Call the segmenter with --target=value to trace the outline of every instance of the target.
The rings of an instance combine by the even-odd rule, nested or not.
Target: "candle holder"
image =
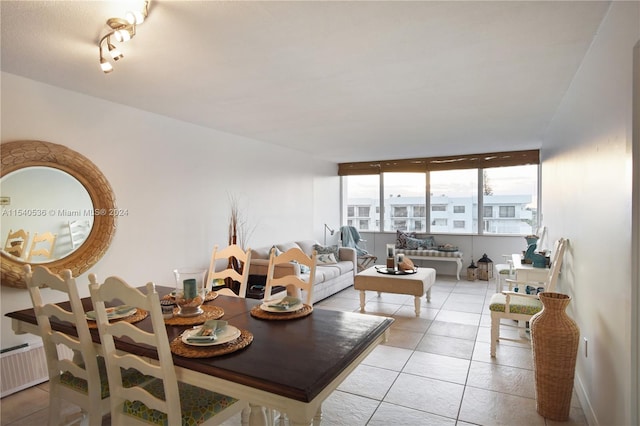
[[[204,312],[201,308],[205,298],[205,276],[206,270],[193,268],[182,268],[174,270],[176,281],[175,302],[178,307],[178,311],[177,315],[183,317],[191,317],[199,315]]]

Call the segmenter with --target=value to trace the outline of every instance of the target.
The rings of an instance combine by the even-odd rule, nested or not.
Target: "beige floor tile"
[[[394,314],[394,318],[405,318],[410,320],[418,318],[429,320],[433,320],[439,311],[436,309],[425,308],[423,302],[420,306],[420,316],[416,318],[415,307],[412,301],[411,304],[406,304],[401,306]]]
[[[4,426],[21,418],[43,410],[45,411],[45,419],[47,418],[49,399],[49,393],[37,387],[32,387],[8,396],[0,400],[1,424]],[[46,424],[46,419],[44,423]]]
[[[399,372],[367,365],[361,365],[352,372],[338,388],[338,390],[357,395],[378,400],[382,400],[399,374]]]
[[[457,323],[462,324],[478,326],[480,322],[481,314],[479,313],[471,313],[455,311],[451,311],[443,309],[441,310],[436,318],[436,320],[440,321]]]
[[[445,309],[449,311],[461,312],[478,314],[482,314],[484,307],[483,303],[479,302],[474,302],[468,303],[457,301],[453,301],[450,299],[443,304],[442,309]]]
[[[400,329],[392,329],[389,335],[389,340],[383,344],[385,345],[414,350],[422,338],[424,333],[420,332],[416,332]]]
[[[450,382],[457,383],[464,385],[466,381],[469,369],[470,361],[459,358],[417,351],[415,351],[403,369],[403,373],[412,374]]]
[[[505,393],[528,398],[535,399],[535,393],[534,372],[531,370],[481,362],[472,361],[467,381],[468,386]]]
[[[363,364],[387,369],[399,372],[403,369],[413,352],[412,350],[384,345],[379,345],[364,359]]]
[[[399,329],[416,332],[425,333],[428,329],[432,322],[432,320],[421,317],[415,317],[415,313],[411,310],[412,315],[405,315],[406,312],[402,308],[392,316],[395,320],[391,327],[394,329]]]
[[[470,360],[473,353],[474,341],[444,336],[440,336],[435,334],[427,333],[422,339],[416,348],[419,351],[443,355]]]
[[[402,373],[398,378],[383,401],[386,402],[424,411],[442,416],[455,418],[459,410],[464,389],[463,385]]]
[[[531,349],[499,344],[497,345],[496,352],[496,357],[492,358],[490,355],[490,343],[476,342],[473,355],[471,360],[495,364],[528,369],[533,369],[533,363]]]
[[[426,334],[431,334],[443,336],[452,337],[474,341],[475,340],[478,332],[478,327],[474,325],[455,323],[443,321],[440,321],[438,315],[429,328]]]
[[[382,403],[378,408],[367,425],[374,426],[456,426],[456,419],[436,415],[413,409],[386,403]]]
[[[326,399],[322,406],[322,419],[321,424],[324,426],[365,426],[374,413],[380,403],[379,401],[339,391],[335,391]]]
[[[365,306],[365,312],[368,313],[382,314],[387,316],[391,316],[400,309],[402,305],[383,302],[379,300],[374,300],[372,301],[368,301]]]
[[[466,386],[459,417],[460,420],[474,424],[492,426],[545,426],[545,422],[544,418],[537,414],[535,400],[507,394],[470,387]]]

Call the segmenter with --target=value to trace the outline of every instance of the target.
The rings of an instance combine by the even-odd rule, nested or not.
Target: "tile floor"
[[[505,342],[499,343],[496,359],[489,356],[490,319],[487,304],[495,288],[495,283],[459,281],[449,277],[439,277],[432,290],[432,300],[429,304],[423,297],[421,318],[415,318],[412,296],[384,294],[379,298],[375,292],[367,292],[366,313],[395,317],[388,343],[377,347],[372,353],[323,404],[323,425],[349,426],[484,425],[531,425],[550,426],[556,423],[540,416],[536,413],[531,351],[528,344]],[[0,400],[1,426],[38,425],[46,423],[48,400],[48,385],[44,383]],[[359,311],[359,293],[349,288],[317,304],[316,308]],[[568,426],[586,425],[586,419],[574,394],[569,422],[561,423]],[[227,426],[240,425],[239,416],[223,423]],[[107,415],[103,422],[104,426],[111,424]],[[68,406],[64,408],[71,414],[75,407]]]

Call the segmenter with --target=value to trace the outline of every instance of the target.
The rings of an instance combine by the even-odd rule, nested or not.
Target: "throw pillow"
[[[397,230],[396,243],[396,248],[407,248],[407,238],[416,238],[416,234],[415,232],[409,233],[407,233]]]
[[[428,249],[437,249],[437,245],[433,236],[427,236],[423,241],[423,245],[422,243],[421,248]]]
[[[333,253],[324,253],[322,254],[318,254],[317,257],[317,263],[320,264],[337,264],[336,258],[335,257]]]
[[[416,238],[408,237],[406,237],[405,242],[405,246],[404,248],[412,250],[416,250],[424,246],[424,240]]]
[[[333,254],[335,259],[338,259],[338,251],[339,249],[337,245],[329,246],[323,246],[318,244],[314,244],[313,248],[317,253],[318,255],[323,254]]]
[[[299,266],[300,272],[301,274],[305,274],[310,273],[310,269],[307,265],[299,263],[298,261],[294,260],[292,260],[291,263],[300,265]]]
[[[273,244],[272,249],[275,249],[275,256],[278,256],[282,254],[283,253],[279,248],[274,245]]]

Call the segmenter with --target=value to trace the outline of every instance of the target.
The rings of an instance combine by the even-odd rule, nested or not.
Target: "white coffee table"
[[[360,290],[360,311],[365,313],[365,293],[367,290],[372,291],[377,291],[379,296],[382,293],[406,294],[414,296],[415,311],[417,317],[420,315],[420,297],[425,293],[427,302],[431,301],[431,287],[435,283],[436,275],[435,269],[429,268],[418,268],[415,274],[399,275],[384,274],[380,273],[374,266],[359,273],[355,276],[354,287],[356,290]],[[384,266],[376,266],[379,268],[384,268]]]

